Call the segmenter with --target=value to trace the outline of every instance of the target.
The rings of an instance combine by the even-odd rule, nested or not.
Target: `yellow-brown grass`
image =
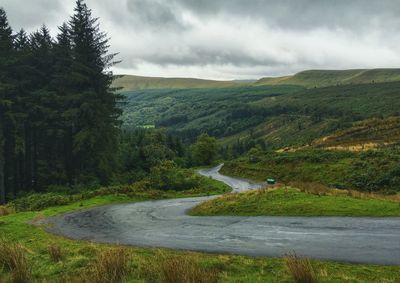
[[[333,196],[349,196],[354,198],[363,199],[374,199],[390,201],[396,202],[400,202],[400,195],[387,195],[376,193],[362,192],[354,190],[344,189],[340,189],[330,188],[321,184],[317,183],[292,182],[291,182],[290,185],[291,187],[299,189],[299,191],[322,196],[326,195]]]
[[[4,206],[0,206],[0,216],[5,216],[11,214],[11,210],[8,208]]]
[[[31,275],[31,271],[29,263],[27,259],[26,252],[24,248],[19,244],[14,243],[1,239],[0,242],[0,268],[11,273],[11,282],[16,283],[26,283],[32,281]]]
[[[53,262],[57,262],[61,261],[62,257],[62,250],[60,246],[56,244],[52,244],[48,246],[48,251],[50,258]]]
[[[164,257],[159,263],[146,265],[142,268],[141,272],[146,282],[151,283],[161,282],[164,283],[215,283],[219,282],[219,272],[214,268],[209,268],[202,266],[196,258],[191,256],[177,256],[173,257]]]
[[[314,269],[309,259],[305,258],[298,257],[296,254],[292,254],[285,257],[284,259],[286,267],[291,276],[296,283],[315,283],[319,282],[319,280],[317,274]]]
[[[81,279],[82,282],[101,283],[115,283],[124,282],[129,273],[129,255],[127,251],[123,248],[117,248],[104,251],[99,254],[95,263],[91,267],[89,271],[85,277]]]

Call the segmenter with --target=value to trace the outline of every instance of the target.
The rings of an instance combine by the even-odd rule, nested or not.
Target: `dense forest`
[[[271,147],[276,148],[307,143],[321,136],[328,135],[339,129],[350,127],[352,123],[374,117],[398,116],[400,104],[398,91],[400,85],[397,81],[390,83],[372,83],[356,85],[333,86],[313,89],[305,89],[300,86],[283,86],[243,87],[215,89],[145,90],[120,93],[126,97],[126,103],[122,105],[123,111],[122,120],[126,126],[147,126],[164,127],[183,139],[190,142],[194,141],[199,134],[204,132],[221,139],[222,143],[230,145],[262,139]]]
[[[28,36],[24,30],[14,33],[8,23],[5,11],[0,9],[0,62],[1,66],[0,119],[0,180],[1,202],[5,202],[5,193],[14,194],[22,190],[33,190],[38,191],[48,184],[72,184],[92,178],[97,178],[104,183],[108,182],[114,167],[117,138],[116,133],[120,111],[117,107],[119,96],[110,90],[113,75],[106,70],[113,64],[114,54],[108,54],[108,40],[106,34],[100,31],[96,18],[92,17],[91,12],[82,1],[78,0],[72,17],[60,27],[56,38],[51,37],[48,29],[44,26]]]
[[[147,172],[161,160],[174,160],[180,165],[193,164],[192,156],[187,162],[185,147],[181,141],[162,130],[153,130],[149,131],[126,128],[121,132],[119,117],[121,113],[119,106],[122,97],[111,86],[113,75],[108,68],[115,64],[114,55],[108,52],[108,36],[100,30],[98,20],[92,16],[91,11],[82,1],[78,0],[72,17],[60,27],[57,37],[53,39],[45,25],[37,31],[28,35],[24,30],[14,33],[7,20],[6,11],[0,9],[0,186],[0,204],[25,191],[41,192],[51,185],[75,186],[81,184],[109,184],[118,178],[130,180],[138,178]]]

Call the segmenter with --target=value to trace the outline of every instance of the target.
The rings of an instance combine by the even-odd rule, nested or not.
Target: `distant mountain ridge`
[[[308,88],[319,87],[324,87],[338,85],[364,84],[373,83],[380,83],[400,81],[400,69],[355,69],[351,70],[313,70],[303,71],[291,76],[275,77],[269,77],[263,78],[254,83],[255,86],[276,85],[300,85]]]
[[[191,78],[176,78],[148,77],[128,75],[121,75],[113,82],[113,87],[121,88],[124,91],[132,91],[148,89],[173,89],[220,88],[250,86],[287,85],[296,85],[308,88],[334,86],[339,85],[363,84],[393,82],[400,81],[400,68],[398,69],[363,69],[341,70],[311,70],[303,71],[293,75],[278,77],[267,77],[256,80],[236,80],[226,81],[210,80]]]
[[[148,89],[185,89],[208,88],[223,88],[241,86],[250,84],[246,81],[224,81],[210,80],[191,78],[174,78],[152,77],[148,77],[128,75],[121,75],[113,82],[113,87],[122,88],[122,91],[132,91]]]

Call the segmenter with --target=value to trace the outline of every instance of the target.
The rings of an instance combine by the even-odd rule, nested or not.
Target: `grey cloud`
[[[250,1],[238,0],[172,0],[180,5],[193,12],[212,17],[221,13],[236,16],[248,17],[260,19],[279,28],[292,28],[297,29],[322,27],[347,27],[368,28],[371,22],[377,21],[390,28],[394,24],[400,27],[400,21],[398,16],[400,13],[400,3],[396,0],[292,0],[254,0]]]
[[[304,69],[329,68],[396,67],[400,64],[399,48],[400,44],[400,0],[143,0],[86,0],[94,15],[100,17],[101,28],[105,30],[111,38],[112,52],[120,52],[119,58],[123,60],[116,70],[120,72],[142,75],[167,76],[194,76],[208,78],[247,78],[290,73]],[[55,34],[58,25],[67,20],[72,11],[75,0],[0,0],[0,6],[5,7],[14,30],[24,27],[31,32],[45,22]]]
[[[138,20],[137,23],[145,26],[149,26],[153,28],[171,28],[180,29],[185,27],[184,23],[181,21],[179,13],[175,10],[165,1],[149,0],[145,1],[139,0],[131,0],[127,2],[127,8],[130,13]]]
[[[16,0],[0,0],[0,6],[7,10],[6,11],[8,15],[10,23],[13,26],[14,30],[19,30],[21,27],[29,31],[32,31],[38,28],[43,24],[47,25],[52,26],[56,25],[59,21],[61,21],[60,25],[64,19],[60,19],[60,14],[66,16],[67,14],[63,6],[62,1],[56,0],[36,0],[32,1],[30,0],[26,1]]]

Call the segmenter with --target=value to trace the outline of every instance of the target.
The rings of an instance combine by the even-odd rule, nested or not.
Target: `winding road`
[[[216,196],[150,201],[128,204],[118,204],[100,207],[74,212],[51,218],[47,221],[51,224],[48,231],[68,238],[106,243],[124,244],[151,247],[160,247],[219,253],[228,253],[255,256],[280,256],[293,252],[301,255],[319,259],[363,263],[390,265],[400,265],[400,218],[309,217],[244,217],[234,216],[196,217],[186,215],[186,211],[194,206]],[[245,180],[224,176],[219,173],[221,166],[199,171],[200,174],[222,181],[232,187],[234,191],[242,191],[259,188],[263,185]]]

